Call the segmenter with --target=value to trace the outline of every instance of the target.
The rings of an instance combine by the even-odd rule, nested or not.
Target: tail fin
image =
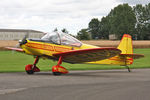
[[[122,54],[133,54],[133,50],[132,41],[132,37],[128,34],[124,34],[120,43],[118,47],[116,47],[122,51],[121,55]]]
[[[128,34],[124,34],[120,43],[118,47],[116,47],[122,51],[120,55],[118,56],[122,58],[121,59],[125,62],[124,65],[129,65],[133,63],[133,59],[138,59],[144,57],[144,55],[142,54],[133,54],[133,48],[132,41],[132,37]]]
[[[118,47],[116,47],[122,51],[120,55],[119,54],[119,58],[120,56],[123,61],[125,66],[128,65],[132,64],[133,62],[133,51],[132,38],[129,34],[124,34],[120,43]],[[130,72],[129,68],[128,69]]]

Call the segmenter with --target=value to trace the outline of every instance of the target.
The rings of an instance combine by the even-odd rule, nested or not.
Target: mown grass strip
[[[0,51],[0,72],[23,72],[24,70],[25,65],[30,64],[31,64],[35,61],[34,60],[33,56],[28,55],[21,53],[9,51]],[[124,66],[112,65],[99,65],[83,64],[72,64],[64,63],[61,65],[65,67],[69,70],[93,70],[110,69],[120,69],[125,68]],[[149,62],[150,56],[150,48],[145,48],[147,49],[136,49],[135,48],[134,53],[143,54],[145,55],[145,57],[140,59],[135,60],[133,64],[130,66],[128,67],[133,68],[150,68],[150,60]],[[56,60],[55,62],[51,60],[45,59],[47,60],[40,59],[40,60],[37,66],[43,71],[50,71],[52,67],[53,66],[57,64]]]

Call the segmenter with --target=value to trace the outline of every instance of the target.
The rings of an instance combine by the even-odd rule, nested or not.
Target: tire
[[[53,75],[58,76],[59,76],[63,73],[57,72],[53,72]]]
[[[34,72],[32,66],[34,65],[30,64],[27,64],[29,65],[26,65],[25,69],[27,74],[32,75],[30,74],[34,74]]]
[[[25,72],[30,75],[34,74],[34,71],[33,70],[29,70]]]

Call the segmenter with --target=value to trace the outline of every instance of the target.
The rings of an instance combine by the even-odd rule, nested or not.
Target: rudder
[[[132,39],[131,35],[127,34],[124,34],[118,47],[116,47],[122,51],[120,55],[119,56],[122,60],[123,61],[125,66],[128,65],[132,64],[133,62],[133,50]]]
[[[127,34],[124,34],[118,47],[116,47],[122,51],[121,55],[122,54],[133,54],[133,50],[132,39],[131,35]]]

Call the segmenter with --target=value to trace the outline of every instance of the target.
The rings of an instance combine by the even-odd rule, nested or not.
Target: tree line
[[[121,4],[116,7],[110,11],[108,15],[104,17],[100,20],[97,18],[92,18],[88,25],[88,28],[85,29],[81,29],[77,34],[77,38],[81,40],[99,39],[109,39],[109,35],[113,34],[114,35],[115,35],[117,39],[121,39],[122,35],[125,34],[129,34],[134,38],[132,39],[139,40],[150,40],[150,3],[146,5],[138,4],[137,5],[132,7],[127,4]]]

